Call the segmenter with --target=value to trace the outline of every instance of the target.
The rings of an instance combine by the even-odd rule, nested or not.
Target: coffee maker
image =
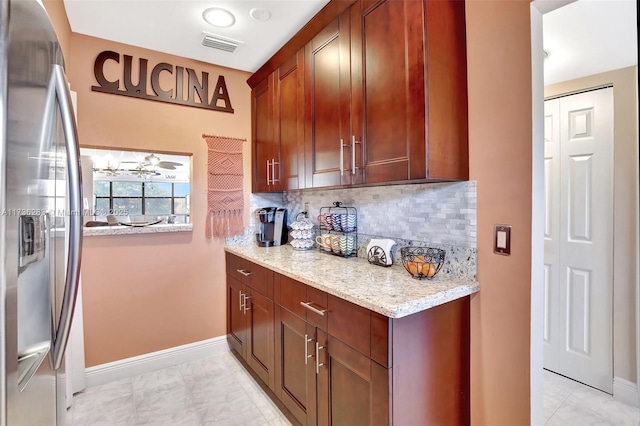
[[[258,246],[263,247],[277,246],[287,243],[286,209],[274,207],[266,207],[258,210],[257,214],[259,221],[259,231],[256,235],[256,239]]]

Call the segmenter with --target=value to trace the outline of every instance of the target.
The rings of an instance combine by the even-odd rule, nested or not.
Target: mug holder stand
[[[342,206],[342,202],[336,201],[332,207],[322,207],[318,216],[319,226],[319,231],[318,236],[326,235],[339,236],[353,236],[354,240],[354,245],[353,249],[349,254],[338,252],[334,252],[333,249],[317,244],[319,251],[323,253],[346,258],[357,256],[358,247],[357,228],[357,209],[353,207]],[[334,223],[333,217],[340,218],[335,222],[342,222],[342,217],[346,218],[347,222],[345,226],[341,223]],[[353,218],[350,223],[349,218]],[[321,220],[324,216],[325,220]]]

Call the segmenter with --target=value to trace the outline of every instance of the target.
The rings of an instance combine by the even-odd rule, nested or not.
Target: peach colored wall
[[[68,72],[70,65],[70,39],[72,34],[69,22],[67,18],[66,11],[62,0],[43,0],[43,4],[52,22],[62,50],[65,59],[65,63]]]
[[[86,363],[88,367],[206,339],[226,334],[224,255],[224,240],[205,240],[206,178],[207,149],[201,137],[203,133],[245,138],[245,170],[250,170],[250,90],[246,83],[248,73],[73,33],[71,40],[73,64],[70,76],[72,87],[78,94],[78,121],[80,145],[192,153],[191,219],[194,225],[193,233],[128,236],[85,237],[82,264]],[[94,81],[93,66],[96,56],[105,49],[132,55],[136,64],[139,57],[148,58],[150,66],[163,62],[209,72],[210,84],[214,85],[218,75],[224,75],[235,114],[230,114],[90,91]],[[245,176],[245,201],[248,206],[249,176]],[[107,73],[116,72],[119,67],[107,67]],[[117,78],[107,74],[109,81]]]
[[[477,180],[478,276],[482,290],[471,298],[471,416],[473,425],[525,425],[530,423],[530,352],[532,173],[532,98],[530,5],[528,0],[515,1],[466,0],[468,67],[470,179]],[[493,253],[493,224],[512,224],[511,256],[501,256]]]

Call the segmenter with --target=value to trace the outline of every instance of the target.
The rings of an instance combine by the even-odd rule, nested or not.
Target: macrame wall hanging
[[[243,219],[244,198],[243,189],[243,167],[242,148],[247,139],[243,139],[206,135],[202,135],[208,146],[208,204],[206,228],[206,237],[223,238],[236,235],[244,234]]]

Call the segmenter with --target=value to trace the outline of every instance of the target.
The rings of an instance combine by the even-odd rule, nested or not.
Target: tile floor
[[[67,415],[72,426],[116,426],[120,425],[187,426],[197,425],[206,426],[282,426],[291,424],[236,358],[227,351],[222,354],[133,377],[90,388],[76,395],[74,405]]]
[[[557,374],[544,370],[543,377],[545,426],[588,426],[592,425],[613,426],[640,426],[640,409],[625,404],[616,400],[610,395]]]
[[[185,426],[283,426],[292,424],[230,352],[224,350],[222,354],[91,388],[76,395],[74,407],[69,411],[69,419],[72,426],[116,426],[120,425]],[[640,410],[617,401],[607,394],[545,370],[544,375],[544,403],[545,425],[554,426],[586,426],[591,425],[640,426]]]

